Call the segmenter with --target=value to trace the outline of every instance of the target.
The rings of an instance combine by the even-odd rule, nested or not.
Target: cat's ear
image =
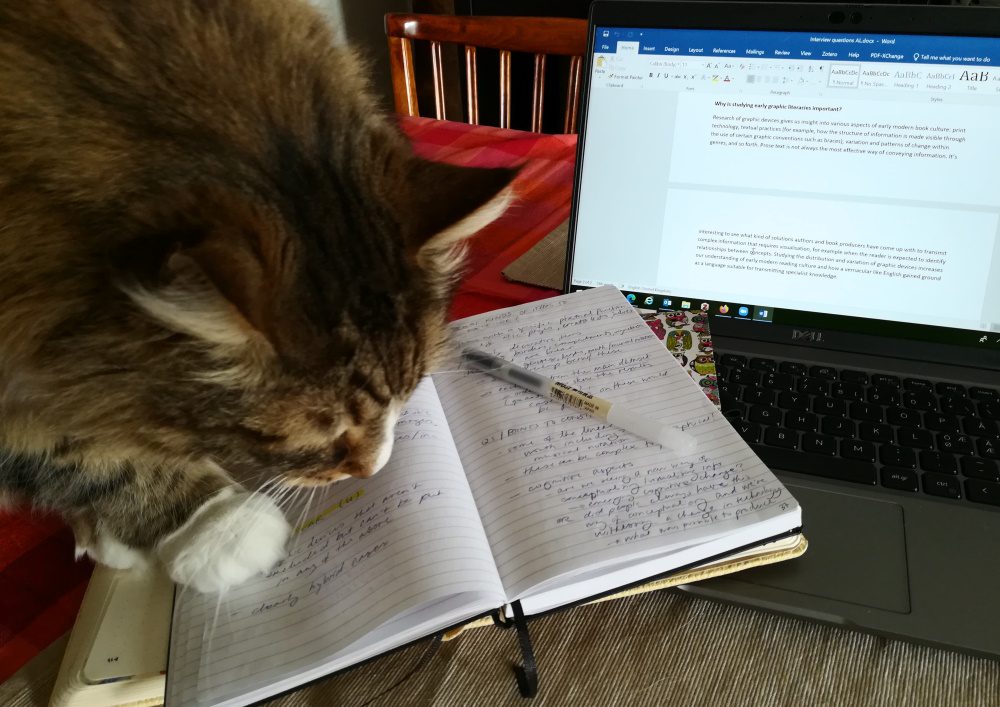
[[[407,226],[406,234],[407,248],[419,259],[434,252],[445,250],[476,233],[501,215],[513,199],[512,182],[518,170],[506,168],[482,168],[462,167],[414,159],[409,172],[406,188],[402,190],[402,217]]]
[[[159,200],[154,213],[145,214],[146,219],[157,226],[151,230],[142,255],[132,254],[124,265],[131,276],[123,281],[123,289],[144,310],[170,328],[218,345],[237,346],[270,340],[273,330],[273,277],[267,276],[277,254],[273,245],[281,228],[281,220],[242,195],[212,190],[201,189]]]

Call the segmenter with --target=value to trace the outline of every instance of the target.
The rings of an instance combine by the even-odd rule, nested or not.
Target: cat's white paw
[[[86,546],[77,546],[76,551],[77,560],[84,555],[88,555],[98,562],[115,569],[121,569],[142,568],[147,566],[148,560],[146,553],[123,544],[115,537],[104,531],[98,531],[92,538],[91,543]]]
[[[192,587],[201,592],[223,591],[273,567],[287,553],[285,548],[291,528],[281,511],[269,498],[262,496],[250,498],[250,494],[226,488],[201,507],[185,524],[158,544],[157,551],[172,579],[180,584]]]

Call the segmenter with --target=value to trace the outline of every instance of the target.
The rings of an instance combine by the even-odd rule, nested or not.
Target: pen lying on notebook
[[[660,444],[683,454],[691,454],[697,448],[697,439],[688,433],[682,432],[660,422],[627,411],[619,404],[594,396],[525,369],[486,352],[467,348],[462,351],[462,359],[476,369],[550,399],[581,410],[603,421],[632,433],[644,439]]]

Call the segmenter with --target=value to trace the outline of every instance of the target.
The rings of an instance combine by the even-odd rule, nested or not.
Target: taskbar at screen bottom
[[[882,338],[892,341],[906,340],[912,342],[967,347],[986,352],[990,361],[1000,353],[1000,329],[992,327],[988,330],[962,329],[929,323],[920,324],[771,307],[765,304],[753,304],[745,302],[727,302],[690,297],[621,290],[624,296],[637,308],[658,311],[685,311],[700,310],[715,317],[736,321],[749,321],[817,331]],[[573,284],[570,291],[589,289],[589,286]]]
[[[773,323],[775,310],[767,305],[744,303],[726,302],[674,295],[653,294],[634,291],[622,290],[623,294],[630,303],[639,308],[661,311],[701,311],[712,316],[765,323]],[[570,290],[575,291],[591,289],[587,286],[573,285]]]

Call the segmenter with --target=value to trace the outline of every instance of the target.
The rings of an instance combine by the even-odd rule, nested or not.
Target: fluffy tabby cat
[[[443,350],[445,314],[463,240],[500,214],[509,198],[510,171],[462,169],[416,159],[391,119],[379,115],[356,57],[334,43],[319,13],[298,0],[33,0],[0,3],[0,498],[60,512],[73,526],[80,550],[111,566],[130,566],[152,553],[164,562],[173,579],[204,591],[223,589],[269,567],[282,556],[290,528],[274,502],[248,493],[264,484],[316,485],[375,473],[387,460],[399,407]]]

